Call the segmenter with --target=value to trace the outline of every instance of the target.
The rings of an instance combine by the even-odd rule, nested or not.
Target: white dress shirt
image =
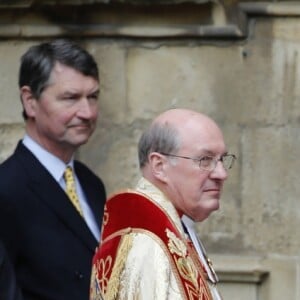
[[[208,257],[207,256],[205,249],[200,239],[197,235],[195,229],[195,222],[191,219],[185,215],[183,215],[182,220],[182,221],[186,228],[189,236],[197,252],[201,262],[205,269],[207,273],[208,277],[208,284],[210,288],[210,290],[214,300],[222,300],[222,298],[217,289],[216,284],[218,282],[218,278],[214,270]]]
[[[67,166],[71,166],[74,171],[74,157],[67,165],[63,161],[46,150],[36,142],[29,136],[26,134],[22,142],[23,142],[24,146],[29,149],[32,153],[39,161],[48,171],[53,177],[61,187],[65,191],[65,181],[63,177],[64,172]],[[95,218],[89,205],[88,204],[86,197],[82,188],[75,172],[74,172],[75,176],[76,190],[82,210],[85,222],[86,222],[89,228],[97,240],[99,242],[100,234],[100,230],[97,225]]]

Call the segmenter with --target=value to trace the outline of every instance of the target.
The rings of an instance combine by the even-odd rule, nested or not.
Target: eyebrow
[[[82,95],[82,92],[81,91],[73,90],[67,90],[65,91],[64,91],[59,95],[64,96],[71,96]],[[100,92],[100,89],[96,89],[96,90],[90,92],[86,95],[95,95],[99,96]]]
[[[100,92],[100,89],[96,89],[96,90],[89,93],[89,95],[95,95],[99,96]]]
[[[80,97],[81,93],[80,93],[76,91],[65,91],[60,94],[59,95],[60,98],[71,97]]]
[[[197,156],[200,157],[204,155],[205,157],[205,155],[212,156],[216,156],[216,153],[210,150],[206,149],[203,149],[201,150],[202,154]],[[220,155],[223,156],[228,154],[228,150],[227,149]]]

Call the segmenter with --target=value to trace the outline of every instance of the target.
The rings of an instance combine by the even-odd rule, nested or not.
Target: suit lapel
[[[95,182],[96,178],[91,178],[81,164],[76,161],[75,162],[75,171],[77,175],[86,196],[89,205],[94,215],[95,220],[99,228],[101,229],[101,225],[103,216],[103,211],[105,199],[101,199],[101,197],[105,197],[104,190],[102,190],[101,191],[99,182]],[[99,190],[94,190],[97,188]]]
[[[51,175],[27,148],[20,142],[15,152],[15,153],[22,166],[25,168],[28,175],[30,188],[35,195],[49,207],[66,227],[68,227],[78,238],[84,244],[93,251],[97,245],[97,241],[89,229],[86,223],[78,213],[70,201],[65,193]]]

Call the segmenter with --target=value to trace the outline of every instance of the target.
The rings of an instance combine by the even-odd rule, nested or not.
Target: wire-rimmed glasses
[[[172,157],[179,158],[187,159],[195,161],[199,163],[199,168],[206,171],[212,171],[216,168],[218,161],[221,161],[225,170],[228,170],[232,168],[235,160],[236,160],[236,156],[233,154],[225,154],[218,158],[211,156],[207,155],[197,158],[190,157],[177,155],[174,154],[159,152],[163,155]]]

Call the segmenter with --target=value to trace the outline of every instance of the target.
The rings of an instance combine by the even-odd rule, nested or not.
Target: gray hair
[[[180,144],[180,139],[179,134],[176,128],[167,123],[159,124],[161,123],[154,123],[149,128],[145,130],[140,139],[138,145],[138,151],[139,165],[141,169],[148,163],[149,154],[153,152],[164,153],[172,153],[176,154],[178,152]]]

